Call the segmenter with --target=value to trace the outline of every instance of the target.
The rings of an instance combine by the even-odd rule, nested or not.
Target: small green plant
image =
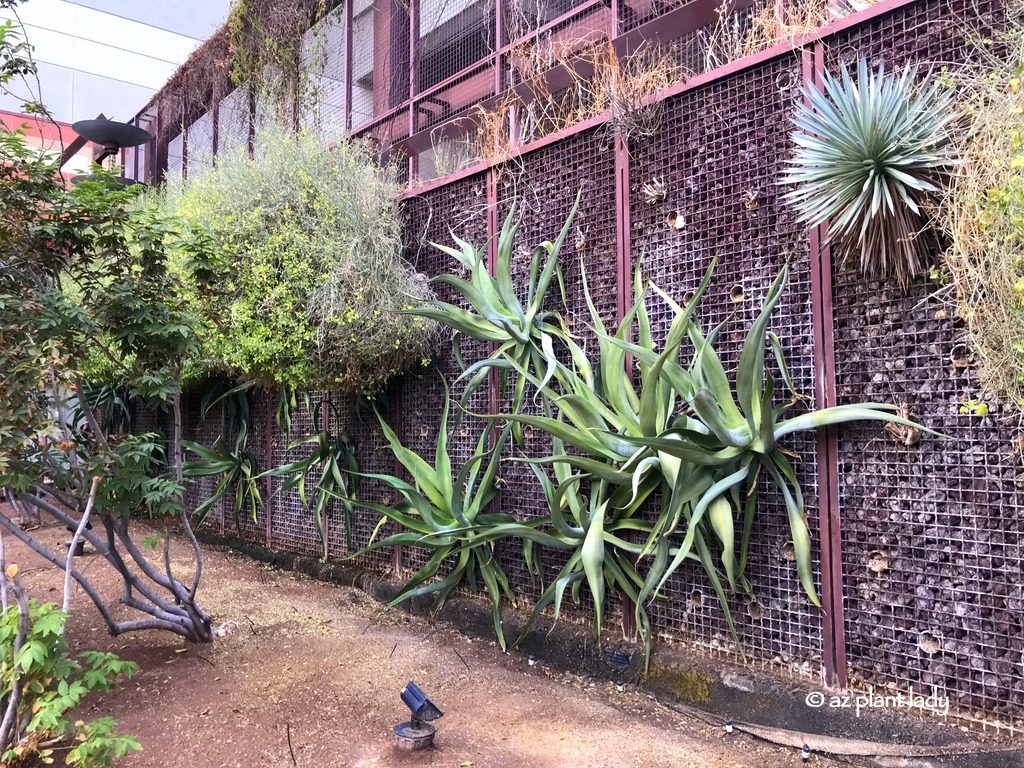
[[[359,468],[354,445],[346,433],[333,434],[325,429],[316,434],[289,445],[289,450],[313,445],[313,452],[306,458],[265,471],[260,477],[285,476],[285,480],[277,492],[283,494],[296,488],[304,506],[312,511],[314,522],[321,539],[324,560],[328,555],[328,542],[326,534],[326,525],[330,512],[332,499],[341,502],[347,543],[351,549],[353,540],[354,510],[358,497],[360,482]],[[306,475],[311,472],[318,473],[315,489],[315,497],[310,501],[306,491]],[[323,400],[312,409],[312,423],[322,423]],[[337,414],[333,404],[327,402],[328,408]]]
[[[987,403],[973,399],[962,402],[959,407],[958,412],[963,415],[972,415],[982,417],[989,415],[990,411],[990,407]]]
[[[863,274],[883,278],[893,276],[905,287],[913,277],[925,271],[936,241],[927,210],[953,164],[951,126],[957,116],[952,93],[938,82],[923,86],[916,84],[917,69],[909,67],[898,76],[887,74],[882,66],[871,72],[865,59],[859,60],[855,78],[844,66],[838,79],[826,71],[823,77],[823,90],[804,88],[802,101],[797,102],[792,139],[796,148],[781,181],[797,187],[783,197],[796,208],[800,220],[811,228],[828,222],[830,240],[844,261],[858,263]]]
[[[541,371],[541,384],[547,384],[557,369],[556,343],[567,350],[574,361],[586,365],[582,351],[574,341],[561,315],[544,307],[548,292],[555,279],[561,287],[564,304],[564,287],[560,263],[560,251],[569,233],[580,202],[580,192],[555,242],[545,241],[532,250],[524,303],[513,284],[512,265],[518,228],[515,204],[506,217],[497,241],[497,265],[494,276],[490,274],[484,251],[453,235],[458,248],[431,244],[455,259],[468,272],[469,280],[453,274],[443,274],[432,280],[450,285],[462,296],[469,309],[434,299],[403,312],[410,315],[436,321],[456,331],[454,341],[456,358],[461,360],[460,340],[462,336],[492,343],[496,348],[491,355],[467,367],[461,377],[469,379],[459,404],[465,406],[471,395],[485,382],[492,369],[500,372],[503,381],[510,370],[514,373],[528,367]],[[526,396],[527,376],[516,374],[513,385],[512,410],[520,412]],[[522,443],[521,428],[515,427],[516,442]]]
[[[3,765],[10,767],[54,762],[57,751],[64,752],[65,765],[86,768],[107,768],[130,751],[142,749],[134,737],[115,733],[113,719],[105,716],[89,722],[72,720],[71,713],[78,708],[90,693],[111,690],[120,678],[129,677],[138,666],[111,653],[85,651],[72,658],[64,634],[65,614],[52,603],[29,602],[12,578],[7,586],[14,601],[0,616],[0,700],[6,705],[9,727],[0,734]]]

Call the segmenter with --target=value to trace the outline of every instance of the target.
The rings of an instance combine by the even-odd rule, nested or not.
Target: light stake
[[[401,691],[400,696],[402,701],[410,709],[412,716],[410,721],[401,723],[393,728],[399,748],[413,750],[420,750],[432,746],[436,729],[428,722],[443,717],[443,713],[414,682],[410,681]]]

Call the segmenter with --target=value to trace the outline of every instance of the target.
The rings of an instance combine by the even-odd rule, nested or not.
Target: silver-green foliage
[[[546,356],[528,334],[514,343],[504,313],[480,311],[488,303],[470,298],[476,314],[449,307],[428,310],[432,316],[471,336],[501,343],[499,354],[473,366],[504,367],[517,377],[517,392],[537,391],[544,405],[543,414],[525,414],[514,403],[511,413],[483,416],[494,425],[501,422],[542,431],[552,437],[553,453],[529,461],[548,501],[548,515],[521,525],[506,515],[459,516],[462,495],[477,487],[464,480],[487,455],[489,474],[504,440],[489,454],[481,441],[476,455],[453,484],[442,441],[433,469],[400,447],[389,431],[393,449],[416,479],[415,488],[397,479],[383,478],[406,497],[397,509],[375,508],[408,530],[389,538],[391,543],[442,544],[443,552],[412,580],[405,591],[451,590],[462,579],[457,570],[436,585],[424,584],[447,556],[494,562],[488,545],[499,538],[522,538],[529,572],[542,576],[537,546],[567,551],[566,564],[544,590],[532,613],[534,619],[550,604],[558,615],[567,590],[577,600],[585,585],[593,597],[595,631],[601,630],[606,592],[617,590],[636,606],[636,623],[648,647],[651,637],[649,602],[666,598],[666,582],[685,562],[697,563],[707,575],[731,629],[730,592],[754,593],[745,573],[761,490],[773,486],[786,509],[799,580],[816,606],[812,550],[800,483],[783,439],[794,432],[858,420],[886,421],[918,426],[900,417],[895,406],[871,403],[792,413],[805,400],[795,392],[778,337],[769,330],[771,315],[782,297],[789,268],[784,267],[767,291],[762,309],[746,334],[734,378],[730,378],[715,348],[721,326],[704,331],[695,317],[714,270],[713,262],[685,307],[636,272],[633,305],[615,330],[605,326],[583,281],[599,353],[592,359],[566,334],[564,344],[571,354]],[[664,302],[673,318],[664,341],[655,341],[648,313],[648,301]],[[564,329],[564,319],[549,312],[544,328]],[[776,375],[780,377],[790,396],[777,398]],[[447,407],[438,440],[446,440]],[[628,359],[634,360],[636,376],[626,375]],[[655,515],[641,513],[659,498]],[[491,280],[512,283],[500,270]],[[465,243],[460,254],[477,252]]]
[[[883,66],[871,72],[865,59],[859,61],[855,78],[844,66],[838,79],[826,71],[823,76],[823,89],[803,88],[803,99],[797,103],[792,140],[796,148],[781,181],[797,187],[784,196],[796,209],[801,221],[812,227],[828,222],[831,238],[844,260],[858,262],[864,274],[879,277],[895,276],[902,285],[924,270],[935,240],[929,228],[928,206],[953,162],[950,128],[957,115],[951,90],[936,82],[922,86],[916,82],[917,70],[910,66],[898,75],[886,73]]]
[[[201,321],[202,353],[188,371],[193,378],[220,373],[242,380],[298,388],[322,386],[358,393],[374,392],[390,377],[430,356],[433,344],[432,323],[398,314],[398,310],[432,297],[426,283],[403,258],[394,169],[377,165],[370,147],[348,140],[326,149],[315,134],[273,128],[258,141],[259,151],[251,157],[242,148],[218,157],[216,166],[195,177],[169,184],[164,204],[185,224],[206,235],[217,256],[199,265],[182,255],[177,264],[191,289],[186,296],[188,307]],[[195,274],[202,274],[209,288],[196,285]]]

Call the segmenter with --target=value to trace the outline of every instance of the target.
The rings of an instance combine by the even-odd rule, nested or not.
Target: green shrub
[[[979,43],[982,67],[965,68],[953,75],[964,100],[970,123],[958,141],[960,160],[950,183],[943,212],[951,245],[945,255],[945,268],[956,290],[958,314],[964,319],[982,385],[995,399],[1024,410],[1024,86],[1024,27],[1019,22],[994,45]]]
[[[1,746],[3,766],[35,765],[39,762],[51,763],[56,748],[68,749],[64,758],[66,765],[87,768],[105,768],[130,751],[142,749],[134,737],[113,733],[115,722],[107,716],[88,722],[72,720],[70,715],[91,692],[112,690],[119,678],[130,676],[138,666],[111,653],[88,651],[78,654],[77,659],[70,656],[64,634],[65,614],[51,603],[26,602],[20,588],[8,582],[16,598],[10,607],[0,615],[0,691],[5,708],[16,685],[19,692],[13,728]]]
[[[279,130],[260,137],[261,153],[251,158],[242,149],[218,158],[217,166],[200,176],[170,185],[164,201],[185,227],[197,230],[210,240],[216,256],[199,259],[180,253],[176,268],[185,276],[187,305],[200,320],[201,354],[185,374],[193,380],[217,373],[268,386],[303,388],[321,386],[353,393],[372,393],[389,378],[430,357],[434,327],[427,320],[397,315],[398,310],[430,297],[428,286],[402,258],[402,234],[393,169],[375,166],[370,148],[358,142],[343,142],[327,150],[312,133],[293,134]]]

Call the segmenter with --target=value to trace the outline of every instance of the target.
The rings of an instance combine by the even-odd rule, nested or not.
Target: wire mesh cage
[[[420,455],[432,466],[447,389],[449,413],[448,450],[454,474],[458,472],[476,453],[483,426],[481,422],[462,412],[459,406],[467,381],[458,382],[462,370],[452,350],[451,338],[442,340],[429,368],[421,372],[407,374],[399,384],[399,434],[404,445]],[[409,200],[406,205],[406,237],[407,259],[417,271],[431,278],[442,274],[461,273],[464,268],[453,258],[433,246],[434,242],[454,247],[453,234],[476,246],[486,258],[488,233],[485,177],[477,174],[431,193]],[[431,552],[423,547],[404,547],[403,567],[415,572],[426,563]],[[489,349],[485,343],[470,339],[461,341],[461,353],[467,364],[488,355]],[[488,388],[484,386],[477,390],[466,403],[467,409],[479,413],[489,412]],[[449,285],[437,283],[434,287],[438,299],[459,304],[459,297]]]
[[[1024,703],[1024,603],[1022,533],[1024,529],[1024,471],[1019,450],[1019,430],[996,414],[983,417],[964,412],[963,403],[984,398],[962,341],[962,325],[934,282],[918,279],[906,293],[890,282],[863,279],[852,266],[835,265],[833,287],[837,392],[840,403],[862,401],[895,402],[914,418],[947,436],[915,435],[858,424],[842,431],[839,446],[839,476],[846,645],[851,678],[856,682],[949,697],[953,708],[983,710],[1007,722],[1020,717]],[[924,70],[971,58],[972,45],[988,30],[998,28],[1002,4],[921,2],[826,41],[824,64],[831,72],[862,57],[890,68],[925,62]]]
[[[716,347],[731,376],[747,331],[773,279],[787,262],[790,266],[789,283],[770,327],[780,338],[798,391],[813,395],[813,358],[807,237],[791,212],[781,205],[776,180],[788,150],[789,116],[801,79],[800,56],[789,54],[668,100],[661,118],[662,127],[652,138],[633,141],[630,196],[632,255],[645,275],[679,302],[695,289],[712,259],[718,259],[714,276],[697,315],[705,330],[724,322]],[[787,516],[779,499],[762,492],[747,565],[756,600],[737,597],[732,611],[743,650],[753,658],[802,674],[818,674],[821,660],[821,618],[799,584],[794,567]],[[661,631],[730,652],[734,648],[715,594],[699,568],[678,571],[668,584],[667,599],[652,604],[652,619]],[[813,540],[817,517],[816,461],[813,438],[800,438],[787,445],[801,457],[796,463]],[[660,299],[652,296],[647,307],[658,335],[664,337],[673,313]],[[693,348],[684,347],[684,360]]]

